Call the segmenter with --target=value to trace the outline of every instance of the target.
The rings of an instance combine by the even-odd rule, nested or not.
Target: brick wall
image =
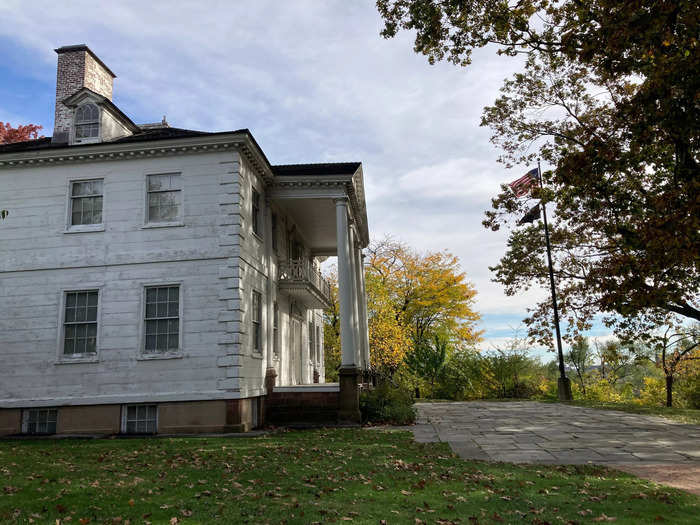
[[[61,101],[77,92],[81,88],[86,87],[106,97],[111,100],[113,89],[113,76],[90,52],[88,48],[84,47],[69,51],[57,50],[58,55],[57,68],[55,117],[54,133],[69,132],[72,124],[72,110],[64,105]]]
[[[327,423],[332,424],[337,423],[339,392],[274,392],[267,397],[265,405],[266,424],[292,424]]]

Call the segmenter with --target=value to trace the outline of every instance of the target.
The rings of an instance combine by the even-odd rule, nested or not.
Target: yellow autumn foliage
[[[458,258],[446,251],[421,254],[405,245],[389,239],[371,244],[365,259],[365,274],[368,309],[368,323],[371,363],[374,370],[383,374],[393,374],[402,364],[408,352],[412,351],[414,342],[429,337],[433,333],[447,334],[453,343],[460,346],[470,346],[479,340],[480,334],[474,326],[480,316],[472,309],[476,292],[460,268]],[[326,312],[325,346],[327,363],[336,367],[340,360],[340,349],[337,295],[337,279],[333,273],[329,276],[332,284],[334,305]],[[327,365],[327,377],[335,377]]]

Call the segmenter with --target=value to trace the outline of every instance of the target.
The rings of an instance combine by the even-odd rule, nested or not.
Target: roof
[[[218,133],[212,133],[171,127],[163,128],[146,129],[132,135],[123,137],[109,142],[109,144],[130,143],[163,140],[177,138],[187,138],[208,135],[215,135]],[[90,144],[74,145],[68,146],[64,143],[52,143],[52,137],[46,137],[38,139],[4,145],[0,145],[0,154],[4,153],[66,148],[77,148],[90,146],[94,146],[94,143]],[[249,130],[241,129],[230,133],[246,132]]]
[[[225,134],[247,134],[261,153],[269,165],[267,158],[250,131],[245,128],[231,131],[219,132],[206,132],[173,127],[148,128],[143,129],[132,135],[119,138],[102,144],[122,144],[207,136],[213,136]],[[361,162],[344,162],[340,163],[292,164],[270,166],[275,176],[318,176],[353,175],[361,166]],[[8,144],[0,145],[0,154],[60,149],[68,149],[94,147],[94,143],[72,145],[68,146],[64,143],[53,143],[51,136],[38,139]]]
[[[271,166],[273,173],[277,176],[298,176],[321,175],[353,175],[362,164],[359,162],[343,162],[341,163],[327,163],[305,164],[298,164],[276,165]]]

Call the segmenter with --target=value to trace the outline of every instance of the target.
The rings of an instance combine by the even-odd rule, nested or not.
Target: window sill
[[[87,356],[75,357],[76,358],[63,356],[58,360],[54,362],[54,365],[67,365],[74,364],[95,363],[100,362],[96,354],[91,354]]]
[[[63,231],[64,234],[84,233],[97,232],[104,232],[105,230],[104,224],[98,224],[100,225],[78,226],[70,227]]]
[[[151,223],[149,223],[142,226],[141,225],[141,229],[152,229],[156,228],[177,227],[183,227],[185,226],[184,222],[180,221],[174,222]]]
[[[264,356],[262,352],[253,352],[250,357],[261,360],[265,357]]]
[[[185,356],[180,352],[175,353],[142,353],[137,357],[137,361],[163,360],[174,359],[181,359]]]

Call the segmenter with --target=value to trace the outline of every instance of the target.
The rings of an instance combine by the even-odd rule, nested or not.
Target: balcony
[[[290,296],[306,305],[309,308],[320,308],[325,309],[331,305],[331,292],[330,285],[314,267],[308,260],[298,259],[291,260],[279,263],[278,280],[278,289],[280,292]]]

